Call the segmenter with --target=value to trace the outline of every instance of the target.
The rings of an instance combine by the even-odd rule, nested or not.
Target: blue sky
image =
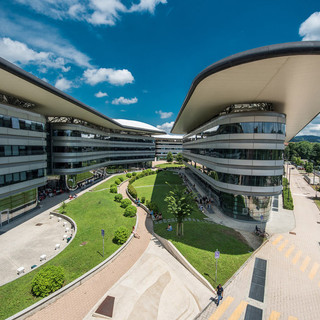
[[[167,130],[172,126],[194,77],[207,66],[227,56],[246,50],[266,45],[285,42],[308,40],[320,40],[320,1],[236,1],[230,0],[226,2],[209,0],[18,0],[1,0],[0,5],[0,56],[12,62],[110,117],[143,121]],[[302,133],[320,135],[320,117],[318,117]]]

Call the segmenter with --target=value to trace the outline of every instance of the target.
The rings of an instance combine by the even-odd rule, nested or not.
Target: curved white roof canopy
[[[183,135],[179,135],[165,134],[166,135],[161,135],[153,136],[157,139],[161,139],[176,140],[181,140],[183,139]]]
[[[125,130],[135,131],[139,133],[162,134],[166,132],[151,126],[133,126],[129,123],[123,124],[117,122],[67,94],[61,91],[44,81],[34,76],[2,58],[0,58],[0,92],[6,94],[22,99],[35,104],[30,110],[48,117],[72,117],[80,119],[96,125],[112,129],[121,130]]]
[[[171,133],[188,133],[207,122],[222,111],[229,105],[242,103],[265,102],[273,103],[273,111],[286,114],[286,141],[289,141],[311,121],[320,111],[320,41],[311,41],[309,42],[299,42],[280,44],[263,47],[243,52],[224,59],[208,67],[195,78],[193,82],[172,129]]]
[[[163,131],[153,126],[143,122],[133,120],[121,119],[113,119],[113,120],[121,125],[121,126],[134,128],[142,130],[145,130],[157,132],[160,134],[164,133],[163,132]]]

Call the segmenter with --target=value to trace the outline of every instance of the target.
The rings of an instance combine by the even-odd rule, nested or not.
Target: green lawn
[[[174,168],[185,167],[185,165],[184,164],[174,163],[162,163],[164,164],[159,164],[155,166],[158,168]]]
[[[202,222],[190,222],[188,221],[184,223],[184,236],[180,238],[175,235],[176,224],[172,223],[174,232],[170,232],[166,231],[167,224],[163,223],[154,225],[155,232],[161,236],[171,241],[186,258],[213,286],[217,286],[215,279],[215,267],[214,252],[217,248],[221,253],[221,257],[218,262],[218,273],[217,282],[224,284],[250,256],[252,249],[248,246],[239,233],[230,228],[219,225]],[[170,184],[179,184],[183,187],[181,178],[172,172],[168,171],[161,171],[156,175],[148,176],[138,180],[133,183],[137,191],[140,198],[144,195],[148,200],[156,201],[165,219],[173,217],[165,211],[167,207],[164,199],[170,190],[169,186],[163,186],[167,180]],[[195,207],[191,216],[192,218],[203,219],[205,216]]]
[[[160,211],[165,219],[173,218],[173,216],[167,212],[167,204],[164,200],[167,195],[169,195],[170,187],[167,183],[168,183],[172,186],[178,185],[184,188],[182,180],[177,173],[169,171],[160,171],[158,174],[150,175],[137,180],[132,184],[136,189],[140,199],[144,196],[147,200],[152,201],[157,203]],[[194,209],[192,215],[193,218],[202,219],[205,217],[198,209],[195,203]]]
[[[122,177],[125,181],[127,178],[125,174],[122,175],[116,175],[118,176],[111,178],[113,179],[110,179],[103,183],[93,189],[93,191],[97,191],[100,190],[110,188],[110,185],[115,183],[113,182],[120,177]]]
[[[114,194],[109,193],[109,190],[98,192],[89,192],[74,200],[67,204],[66,210],[68,215],[76,222],[78,228],[77,235],[68,247],[57,256],[44,265],[55,265],[63,267],[66,275],[66,285],[91,269],[113,253],[120,247],[112,242],[114,231],[121,225],[126,226],[130,231],[135,222],[135,218],[127,218],[123,216],[124,209],[120,208],[120,204],[114,201]],[[32,277],[41,269],[39,268],[12,282],[0,287],[0,319],[4,319],[16,313],[41,299],[36,298],[30,293]],[[102,257],[102,244],[101,229],[105,229],[105,258]],[[108,180],[109,185],[119,177],[115,177]],[[80,246],[85,241],[86,245]]]

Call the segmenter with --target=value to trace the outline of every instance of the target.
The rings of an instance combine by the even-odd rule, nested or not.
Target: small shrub
[[[110,189],[110,193],[117,193],[117,187],[111,187]]]
[[[115,231],[114,235],[113,242],[118,244],[122,244],[126,242],[129,236],[130,232],[126,227],[122,226],[121,226]]]
[[[121,203],[120,207],[123,208],[125,208],[131,204],[131,201],[128,199],[123,199],[121,202]]]
[[[131,178],[132,177],[132,173],[127,173],[126,176],[127,178]]]
[[[142,197],[141,200],[141,201],[144,205],[145,201],[145,197]]]
[[[136,216],[137,208],[135,206],[131,205],[130,205],[126,207],[124,212],[124,216],[127,217],[134,217]]]
[[[121,181],[120,179],[116,179],[115,182],[116,185],[118,185],[122,182]]]
[[[116,194],[114,198],[114,201],[118,202],[122,202],[121,201],[123,198],[122,194]]]
[[[136,176],[137,174],[137,172],[132,172],[132,176]]]
[[[138,179],[137,178],[135,175],[134,177],[133,177],[129,180],[129,184],[131,184]]]
[[[110,185],[110,188],[115,187],[116,187],[118,186],[114,183]]]
[[[149,201],[151,202],[147,202],[147,204],[146,204],[148,208],[151,212],[152,209],[154,212],[158,212],[159,210],[157,204],[155,202]]]
[[[61,213],[64,214],[66,213],[67,204],[63,201],[62,206],[61,205],[62,210]]]
[[[137,198],[137,192],[133,185],[131,184],[129,184],[128,187],[128,191],[129,193],[134,199]]]
[[[124,181],[124,178],[122,177],[117,178],[122,182]]]
[[[65,279],[63,268],[59,266],[59,267],[51,265],[53,266],[47,266],[43,268],[37,273],[33,279],[31,284],[32,288],[32,292],[35,296],[39,297],[45,297],[59,289],[63,286]]]

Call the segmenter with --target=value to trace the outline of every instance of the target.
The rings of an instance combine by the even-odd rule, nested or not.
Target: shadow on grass
[[[246,243],[241,234],[230,228],[216,224],[207,223],[202,219],[206,216],[199,211],[196,201],[194,207],[192,214],[188,217],[201,220],[200,222],[186,221],[184,223],[184,236],[180,237],[176,236],[176,222],[169,223],[173,226],[173,232],[166,231],[167,223],[157,224],[154,225],[154,231],[161,236],[166,239],[182,243],[191,247],[195,247],[202,250],[213,252],[218,248],[222,254],[237,255],[245,254],[253,250]],[[167,204],[164,200],[171,190],[169,185],[167,185],[162,187],[154,188],[151,197],[151,201],[156,202],[160,211],[165,219],[175,218],[167,212]],[[167,170],[163,170],[157,174],[154,185],[162,185],[167,182],[170,184],[181,184],[181,188],[185,187],[182,180],[179,176],[177,172]]]

